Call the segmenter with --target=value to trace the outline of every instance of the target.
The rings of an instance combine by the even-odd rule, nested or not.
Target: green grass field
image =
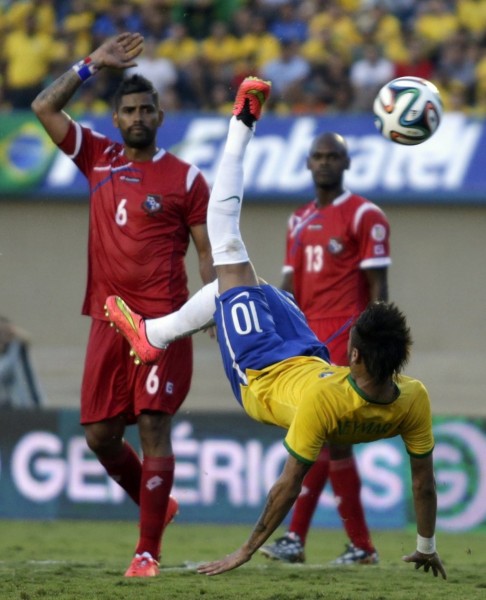
[[[137,532],[135,524],[124,522],[65,521],[43,522],[0,521],[0,600],[192,600],[196,599],[233,600],[471,600],[486,598],[486,534],[438,535],[438,546],[449,575],[448,581],[436,579],[402,562],[400,557],[414,549],[415,534],[400,532],[375,532],[374,539],[380,553],[380,565],[333,568],[325,565],[342,551],[345,538],[341,530],[312,530],[307,545],[307,563],[303,565],[287,565],[270,562],[259,555],[239,569],[214,578],[198,575],[191,563],[217,558],[235,549],[250,531],[248,526],[189,525],[175,523],[167,529],[160,577],[147,580],[124,579],[123,573],[129,562]]]

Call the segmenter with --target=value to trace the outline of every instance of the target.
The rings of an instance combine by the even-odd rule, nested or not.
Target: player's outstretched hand
[[[210,576],[217,575],[236,568],[249,561],[252,557],[242,547],[236,551],[222,559],[203,564],[198,567],[197,570],[199,574],[204,574]]]
[[[126,32],[115,36],[108,39],[95,50],[91,55],[92,60],[100,67],[107,67],[124,69],[125,68],[136,66],[135,58],[143,51],[143,36],[138,33],[130,33]]]
[[[402,560],[409,563],[415,563],[415,569],[419,569],[423,566],[425,572],[428,573],[430,569],[436,578],[440,572],[443,579],[447,579],[447,575],[440,558],[436,552],[433,554],[424,554],[416,550],[413,554],[402,557]]]

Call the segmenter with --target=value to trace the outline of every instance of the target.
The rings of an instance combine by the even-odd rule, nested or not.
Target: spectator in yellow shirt
[[[415,20],[413,29],[417,35],[424,38],[430,46],[436,47],[447,39],[459,29],[459,21],[456,15],[451,11],[443,0],[429,0],[426,2],[422,2],[419,8],[419,13]]]
[[[331,30],[326,28],[318,29],[312,31],[307,41],[302,44],[300,48],[300,55],[304,58],[313,66],[325,65],[336,52],[336,48],[334,44],[333,35]]]
[[[4,44],[5,78],[5,92],[7,101],[15,108],[23,109],[29,108],[32,101],[42,89],[45,78],[49,75],[52,65],[64,56],[64,46],[52,38],[49,34],[39,31],[37,27],[37,19],[34,13],[27,17],[25,30],[18,29],[13,31],[6,36]]]
[[[278,39],[272,34],[268,32],[268,27],[267,22],[264,16],[259,14],[254,14],[249,24],[249,30],[241,36],[241,48],[243,56],[246,60],[250,60],[258,70],[267,62],[277,59],[280,55],[280,44]]]
[[[481,39],[486,29],[486,0],[462,0],[457,3],[457,13],[460,25],[472,33],[475,38]]]
[[[189,36],[186,24],[175,22],[169,27],[169,36],[159,44],[156,52],[157,56],[165,58],[170,60],[179,67],[183,67],[194,60],[198,56],[199,50],[199,46],[196,40]]]
[[[361,10],[357,15],[356,23],[360,33],[367,42],[371,42],[383,48],[383,53],[385,57],[394,62],[405,60],[407,55],[402,33],[401,23],[397,17],[389,12],[384,4],[378,3],[369,8]]]
[[[70,13],[66,15],[62,22],[61,27],[64,34],[69,36],[73,42],[73,56],[85,56],[89,55],[92,49],[93,42],[91,33],[91,29],[95,19],[95,15],[88,4],[87,0],[74,0],[71,4],[72,9]]]
[[[211,26],[210,35],[201,41],[201,50],[202,54],[209,64],[213,64],[228,63],[236,60],[242,55],[241,45],[237,38],[229,32],[229,28],[227,23],[220,21],[216,21]]]
[[[355,23],[355,19],[349,14],[337,3],[330,3],[325,10],[319,12],[309,20],[309,32],[310,34],[318,30],[325,29],[332,31],[332,41],[335,48],[339,49],[339,53],[348,61],[353,57],[356,47],[362,43],[362,37]]]

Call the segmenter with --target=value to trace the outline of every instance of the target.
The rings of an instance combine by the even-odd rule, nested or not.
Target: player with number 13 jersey
[[[293,292],[299,306],[303,311],[311,327],[321,340],[328,341],[333,361],[343,365],[340,352],[332,353],[332,340],[326,340],[342,327],[349,329],[352,322],[366,307],[370,299],[369,286],[365,272],[369,269],[383,269],[391,264],[389,241],[390,228],[386,215],[378,206],[361,196],[345,191],[328,205],[319,206],[315,200],[297,209],[289,218],[286,243],[286,255],[283,271],[293,271]],[[342,349],[345,354],[345,343]],[[325,336],[321,333],[324,328]]]

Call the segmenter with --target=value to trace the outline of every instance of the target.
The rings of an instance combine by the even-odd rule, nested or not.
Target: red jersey
[[[325,318],[344,318],[355,317],[364,310],[369,301],[369,290],[363,269],[382,268],[391,264],[389,245],[389,223],[383,211],[373,203],[357,195],[345,192],[328,206],[320,207],[313,201],[296,210],[289,219],[286,243],[286,256],[284,270],[292,270],[294,279],[294,294],[297,302],[309,321]]]
[[[187,277],[185,266],[185,257],[190,240],[190,227],[206,223],[209,188],[200,171],[194,166],[186,163],[167,151],[160,149],[151,161],[138,162],[128,160],[124,152],[124,146],[73,122],[64,140],[59,146],[74,162],[88,180],[90,188],[90,214],[87,287],[82,312],[98,319],[106,319],[103,307],[107,295],[121,295],[136,312],[148,317],[155,317],[172,312],[180,307],[188,298]]]

